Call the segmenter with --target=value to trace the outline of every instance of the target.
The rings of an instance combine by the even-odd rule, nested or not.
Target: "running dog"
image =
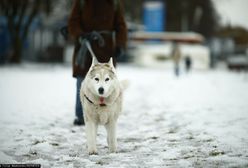
[[[98,125],[104,125],[107,131],[107,140],[110,152],[116,152],[117,147],[116,132],[116,126],[118,117],[122,111],[123,91],[127,88],[128,82],[124,81],[120,82],[117,77],[115,67],[114,69],[112,57],[108,63],[99,63],[95,57],[93,57],[91,66],[81,86],[80,93],[80,97],[84,113],[85,125],[88,152],[90,155],[97,154],[96,140],[97,132]]]

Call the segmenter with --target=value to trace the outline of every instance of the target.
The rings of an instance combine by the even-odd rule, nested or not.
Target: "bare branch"
[[[24,40],[27,36],[30,26],[33,20],[37,14],[39,10],[41,4],[41,0],[34,0],[32,9],[31,14],[30,14],[27,22],[24,26],[24,29],[22,39]]]
[[[26,0],[21,0],[20,3],[21,3],[20,8],[20,12],[18,21],[17,26],[19,28],[20,28],[23,21],[24,16],[26,12],[28,5],[28,1]]]

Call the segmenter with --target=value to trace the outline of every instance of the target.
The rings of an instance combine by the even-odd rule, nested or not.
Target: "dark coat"
[[[114,37],[109,34],[103,34],[105,42],[105,47],[100,47],[96,41],[91,42],[92,48],[99,62],[108,62],[111,56],[113,59],[115,66],[116,64],[116,59],[114,55],[114,51],[116,47],[120,47],[125,48],[127,40],[127,30],[125,21],[124,16],[123,8],[121,0],[116,1],[119,3],[113,2],[116,0],[84,0],[84,5],[81,4],[80,0],[74,0],[73,7],[69,18],[68,29],[70,35],[75,41],[75,47],[73,55],[73,77],[84,77],[88,71],[90,67],[92,59],[90,53],[87,51],[83,67],[76,64],[76,60],[77,54],[80,48],[80,44],[78,43],[78,39],[80,36],[93,31],[110,31],[115,32]]]

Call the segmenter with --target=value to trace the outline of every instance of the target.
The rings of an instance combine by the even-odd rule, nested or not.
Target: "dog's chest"
[[[113,111],[108,107],[96,107],[94,111],[95,115],[95,119],[97,120],[98,124],[104,125],[108,123],[111,118],[113,118]]]

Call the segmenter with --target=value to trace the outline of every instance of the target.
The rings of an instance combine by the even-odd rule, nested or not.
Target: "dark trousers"
[[[83,78],[79,77],[77,77],[76,86],[76,104],[75,113],[77,118],[79,119],[83,119],[83,110],[80,99],[80,92],[81,84],[83,80]]]

